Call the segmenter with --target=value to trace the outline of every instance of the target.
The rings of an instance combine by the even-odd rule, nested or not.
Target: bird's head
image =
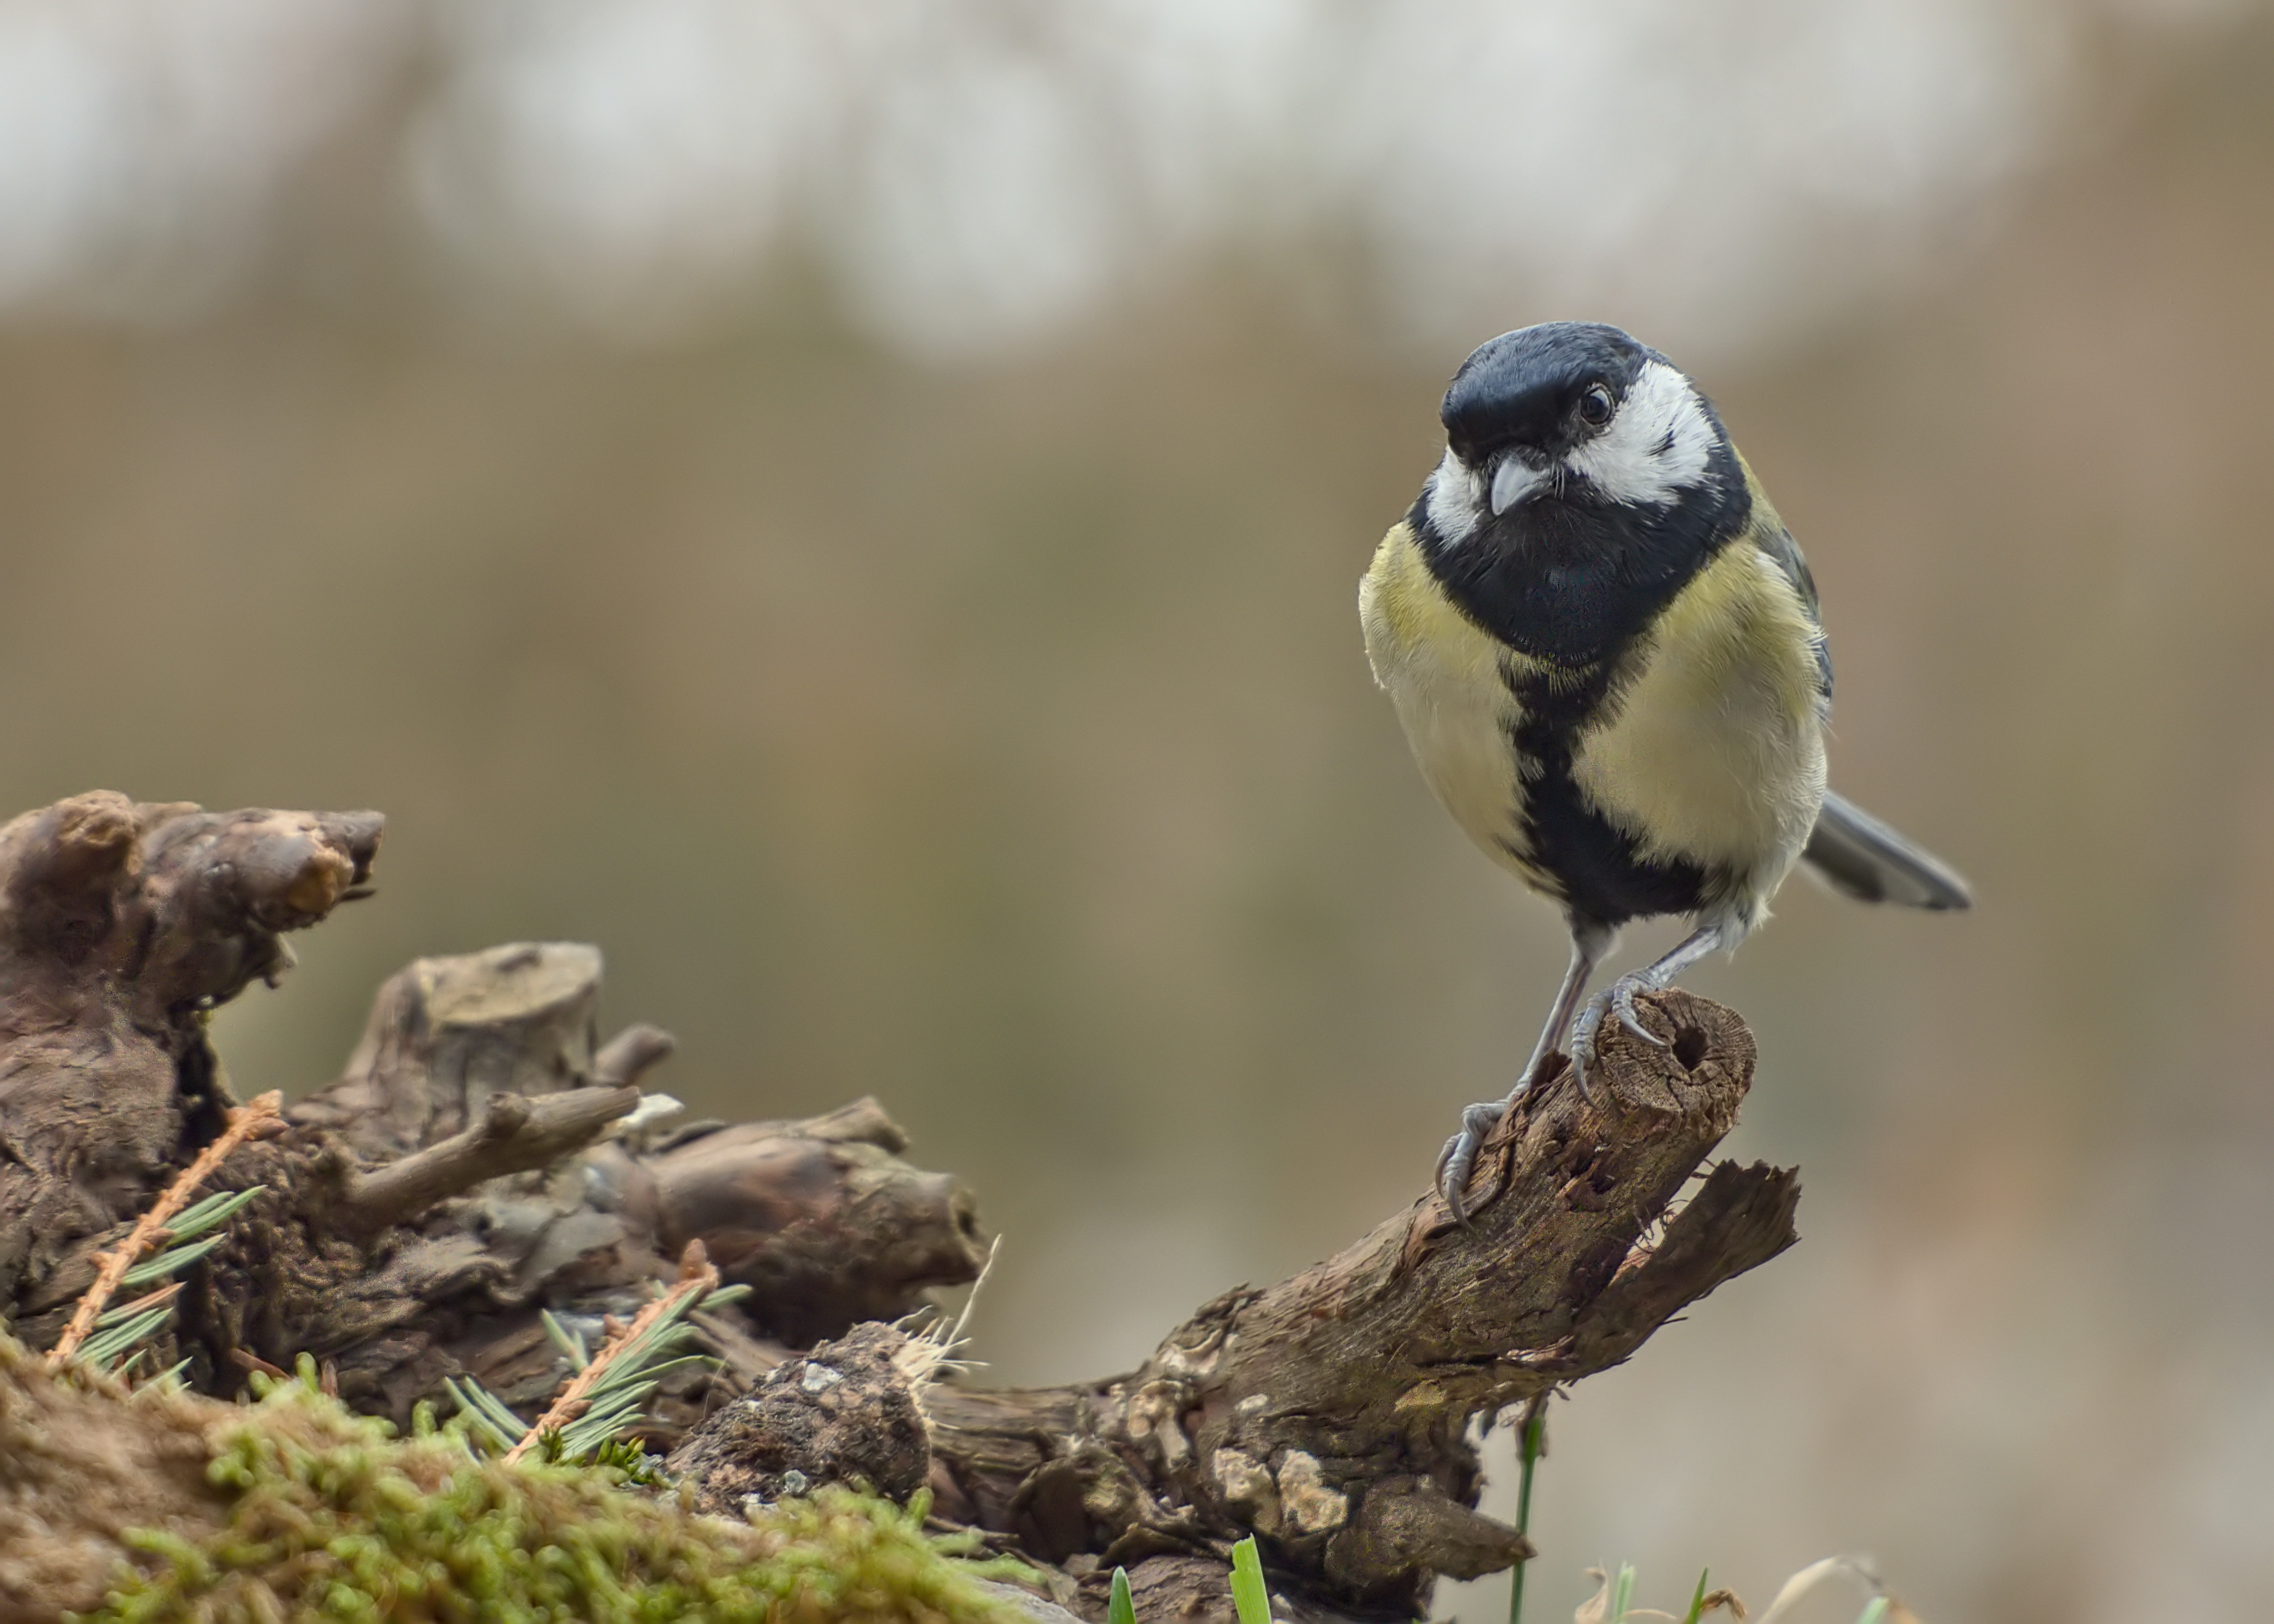
[[[1457,543],[1480,526],[1549,503],[1566,508],[1667,509],[1723,482],[1730,459],[1725,432],[1710,404],[1680,370],[1617,327],[1600,324],[1553,321],[1523,328],[1492,339],[1472,353],[1454,377],[1440,408],[1449,447],[1428,492],[1428,518],[1442,540]]]

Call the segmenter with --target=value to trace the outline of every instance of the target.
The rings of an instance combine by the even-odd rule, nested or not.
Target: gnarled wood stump
[[[1415,1615],[1439,1573],[1473,1577],[1524,1558],[1524,1540],[1474,1510],[1480,1479],[1468,1424],[1622,1361],[1682,1308],[1794,1242],[1795,1174],[1721,1163],[1676,1203],[1735,1120],[1755,1061],[1751,1039],[1733,1012],[1679,991],[1645,1000],[1665,1048],[1609,1031],[1593,1106],[1552,1079],[1487,1142],[1462,1227],[1427,1193],[1342,1253],[1278,1285],[1229,1292],[1193,1313],[1138,1371],[1065,1388],[990,1392],[937,1380],[895,1334],[853,1327],[922,1310],[931,1288],[972,1281],[986,1252],[969,1194],[905,1162],[906,1139],[870,1100],[809,1121],[657,1127],[636,1108],[669,1037],[643,1026],[599,1041],[599,954],[580,944],[530,944],[414,963],[386,983],[343,1077],[290,1108],[289,1132],[233,1154],[219,1183],[266,1187],[217,1251],[192,1268],[162,1364],[185,1357],[193,1387],[229,1395],[249,1363],[324,1360],[346,1402],[400,1421],[461,1372],[533,1416],[568,1372],[538,1313],[547,1308],[595,1340],[604,1315],[628,1317],[691,1239],[751,1296],[694,1319],[719,1366],[667,1381],[647,1430],[720,1507],[842,1471],[895,1494],[927,1479],[936,1513],[1047,1566],[1059,1596],[1100,1616],[1107,1570],[1129,1566],[1143,1617],[1229,1618],[1225,1553],[1252,1531],[1291,1614]],[[216,1131],[230,1086],[206,1040],[203,1012],[290,962],[280,937],[366,891],[381,826],[376,814],[212,813],[101,793],[76,797],[0,828],[0,1312],[32,1346],[52,1342],[105,1246]]]

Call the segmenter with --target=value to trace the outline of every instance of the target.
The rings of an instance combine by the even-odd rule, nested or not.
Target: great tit
[[[1506,1099],[1469,1107],[1440,1159],[1437,1185],[1456,1218],[1482,1139],[1525,1093],[1567,1029],[1575,1078],[1584,1093],[1600,1026],[1611,1015],[1653,1043],[1633,1003],[1716,950],[1733,949],[1766,917],[1769,901],[1800,858],[1849,896],[1937,910],[1969,906],[1967,884],[1946,866],[1826,788],[1825,741],[1834,677],[1815,586],[1802,554],[1704,394],[1665,357],[1614,326],[1554,321],[1502,335],[1470,354],[1442,398],[1447,450],[1409,511],[1382,540],[1360,585],[1359,612],[1374,677],[1389,696],[1427,781],[1454,819],[1489,856],[1563,909],[1572,942],[1570,965],[1532,1056]],[[1666,955],[1581,1004],[1592,975],[1630,919],[1686,914],[1693,929]]]

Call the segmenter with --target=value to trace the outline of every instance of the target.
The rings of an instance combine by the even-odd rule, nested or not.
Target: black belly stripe
[[[1638,917],[1693,914],[1703,908],[1712,888],[1709,871],[1689,861],[1656,861],[1641,858],[1634,839],[1586,805],[1571,775],[1574,741],[1583,722],[1600,707],[1610,687],[1610,665],[1607,664],[1558,672],[1556,680],[1503,668],[1503,677],[1522,709],[1509,737],[1520,765],[1522,849],[1511,843],[1510,853],[1554,878],[1563,903],[1574,915],[1614,928]]]
[[[1427,486],[1407,515],[1427,566],[1447,595],[1473,624],[1527,659],[1522,669],[1504,664],[1502,676],[1521,710],[1509,739],[1519,763],[1518,839],[1505,843],[1511,856],[1552,890],[1573,915],[1609,926],[1654,915],[1695,914],[1728,890],[1731,877],[1685,861],[1645,861],[1635,840],[1586,804],[1571,776],[1576,743],[1615,698],[1614,682],[1633,645],[1720,550],[1743,535],[1753,513],[1750,490],[1726,436],[1718,434],[1703,478],[1671,505],[1627,507],[1585,496],[1532,500],[1449,542],[1434,529]]]

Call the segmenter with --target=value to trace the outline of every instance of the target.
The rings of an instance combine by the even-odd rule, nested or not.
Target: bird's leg
[[[1645,968],[1620,977],[1585,1004],[1572,1029],[1571,1057],[1583,1094],[1593,1101],[1587,1087],[1587,1072],[1596,1059],[1596,1041],[1603,1020],[1614,1011],[1629,1031],[1653,1045],[1664,1048],[1666,1041],[1642,1025],[1634,1003],[1641,992],[1664,990],[1688,967],[1738,938],[1725,921],[1701,925],[1665,955]]]
[[[1460,1130],[1446,1142],[1438,1163],[1436,1186],[1457,1222],[1467,1222],[1462,1194],[1485,1138],[1532,1087],[1540,1067],[1570,1026],[1592,974],[1615,939],[1615,930],[1593,921],[1571,921],[1571,958],[1546,1024],[1513,1090],[1501,1101],[1473,1103],[1463,1111]]]

